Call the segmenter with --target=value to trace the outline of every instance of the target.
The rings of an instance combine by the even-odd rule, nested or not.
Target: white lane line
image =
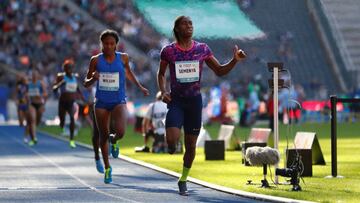
[[[2,187],[1,189],[0,187],[0,192],[3,191],[41,191],[48,190],[46,191],[55,190],[60,190],[67,191],[65,190],[78,191],[83,191],[92,190],[91,188],[87,187]],[[97,187],[97,189],[101,188],[103,190],[118,190],[117,188],[111,187]]]
[[[97,189],[97,188],[90,185],[85,182],[76,176],[50,159],[38,152],[32,148],[25,145],[20,141],[16,139],[12,136],[6,132],[2,131],[7,135],[5,136],[9,137],[17,143],[21,145],[26,147],[37,155],[51,164],[57,168],[73,178],[79,182],[83,185],[98,193],[102,194],[106,196],[121,200],[122,201],[132,202],[137,203],[137,201],[136,201],[119,196],[113,195],[109,193],[107,193]]]

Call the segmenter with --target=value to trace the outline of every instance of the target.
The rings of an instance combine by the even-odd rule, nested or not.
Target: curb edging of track
[[[236,195],[253,199],[263,201],[271,202],[302,203],[309,203],[310,201],[299,200],[281,197],[277,197],[273,196],[248,192],[226,187],[203,181],[195,178],[189,177],[188,180],[189,182],[203,186],[209,188],[230,194]],[[123,155],[119,155],[119,159],[148,168],[177,178],[180,177],[180,174],[170,170],[163,168],[157,166],[149,163],[131,158]],[[45,135],[47,135],[63,141],[68,141],[67,137],[60,137],[56,135],[43,131],[37,131]],[[79,142],[75,142],[79,146],[92,150],[92,146],[90,145]]]

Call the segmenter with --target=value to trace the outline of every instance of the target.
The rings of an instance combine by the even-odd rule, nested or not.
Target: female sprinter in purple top
[[[180,138],[182,125],[184,127],[185,139],[185,150],[182,176],[180,178],[178,182],[179,190],[179,194],[183,195],[187,195],[186,181],[195,156],[196,143],[201,127],[202,100],[200,90],[200,83],[203,66],[203,62],[218,76],[223,76],[233,69],[238,61],[246,57],[245,53],[235,45],[233,52],[233,59],[227,63],[222,65],[218,61],[213,55],[209,47],[204,43],[197,42],[192,39],[193,31],[192,19],[186,16],[178,16],[174,23],[173,32],[176,42],[170,44],[164,47],[161,52],[161,56],[157,79],[159,88],[162,94],[163,101],[168,104],[168,112],[166,118],[166,138],[168,146],[168,150],[170,154],[174,154],[176,144]],[[165,74],[168,66],[170,73],[170,92],[167,91],[165,85]]]

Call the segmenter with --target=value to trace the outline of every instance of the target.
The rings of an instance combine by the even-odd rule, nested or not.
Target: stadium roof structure
[[[173,23],[177,16],[185,15],[191,17],[194,24],[194,38],[216,38],[249,39],[253,39],[265,37],[265,33],[252,22],[240,9],[235,1],[190,1],[174,0],[170,1],[164,0],[154,0],[148,1],[136,0],[135,4],[139,10],[143,13],[145,17],[157,31],[170,38],[172,37],[172,31]]]

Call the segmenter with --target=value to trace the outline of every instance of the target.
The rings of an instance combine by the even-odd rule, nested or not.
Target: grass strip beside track
[[[360,127],[359,123],[344,123],[338,124],[338,174],[346,178],[335,178],[327,179],[323,177],[331,175],[330,124],[309,123],[289,127],[285,126],[280,126],[280,140],[279,147],[281,154],[281,161],[279,167],[283,167],[284,160],[284,156],[283,152],[286,147],[286,135],[289,139],[289,147],[292,148],[292,142],[296,132],[301,131],[316,132],[326,162],[325,166],[317,165],[313,165],[313,177],[304,177],[304,182],[299,183],[304,191],[298,192],[291,192],[291,185],[279,185],[276,187],[272,184],[269,170],[267,179],[273,187],[269,189],[259,188],[262,177],[262,167],[246,167],[241,164],[241,151],[226,151],[225,157],[225,161],[205,161],[205,157],[203,148],[198,148],[196,158],[190,174],[191,177],[219,185],[244,191],[295,199],[322,202],[358,202],[357,197],[360,192]],[[182,154],[168,155],[169,154],[134,153],[134,146],[141,146],[143,142],[143,137],[138,133],[134,132],[132,125],[129,125],[124,138],[120,141],[121,150],[121,154],[142,161],[179,173],[181,173],[182,165]],[[76,141],[91,144],[91,130],[87,126],[80,129]],[[236,127],[235,132],[236,136],[242,141],[246,140],[251,128],[242,128]],[[217,137],[219,126],[217,123],[210,126],[205,126],[213,139]],[[58,135],[62,132],[57,126],[45,126],[40,129]],[[279,177],[280,183],[285,182],[285,178]],[[247,180],[252,180],[252,184],[247,186]],[[272,137],[268,143],[272,144]],[[274,174],[273,167],[270,173]]]

